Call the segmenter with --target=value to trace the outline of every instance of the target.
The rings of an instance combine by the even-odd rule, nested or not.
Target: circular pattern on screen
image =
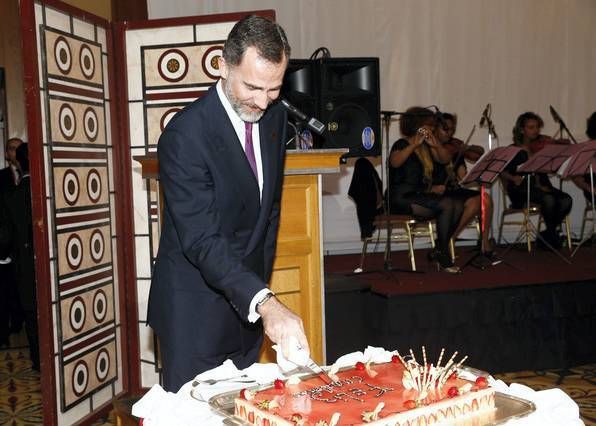
[[[93,232],[89,241],[90,247],[90,252],[92,260],[96,263],[98,263],[102,260],[104,253],[105,246],[104,239],[102,232],[98,229]]]
[[[221,74],[219,68],[219,59],[222,55],[223,46],[212,46],[211,48],[207,49],[203,56],[201,61],[203,70],[206,75],[213,79],[218,79]]]
[[[56,63],[59,69],[63,74],[67,74],[70,72],[72,64],[72,59],[71,50],[67,40],[64,37],[60,36],[54,41],[54,55]]]
[[[89,373],[87,363],[83,360],[79,360],[76,364],[73,371],[72,376],[72,387],[74,392],[77,397],[83,395],[88,385],[89,379]]]
[[[61,105],[59,112],[59,129],[61,133],[66,140],[71,140],[74,138],[76,130],[76,121],[75,114],[72,108],[69,104],[65,103]]]
[[[96,169],[92,169],[88,171],[87,180],[87,189],[88,195],[90,199],[93,203],[97,203],[101,197],[102,189],[102,185],[101,178],[98,171]]]
[[[69,168],[64,174],[62,184],[62,190],[64,198],[67,204],[71,205],[75,205],[79,197],[80,190],[78,177],[75,171]]]
[[[85,134],[89,141],[93,142],[97,139],[98,131],[98,120],[97,115],[95,111],[92,107],[88,107],[84,112],[83,121],[83,126]]]
[[[104,348],[98,352],[96,359],[95,366],[96,376],[99,381],[104,381],[108,375],[110,363],[110,357],[108,351]]]
[[[81,70],[86,79],[90,79],[93,77],[95,70],[95,62],[93,54],[91,50],[87,44],[82,44],[80,50],[79,55],[79,59]]]
[[[178,49],[167,49],[160,57],[158,61],[158,72],[162,78],[170,82],[176,82],[182,80],[186,75],[188,71],[188,60],[185,54]]]
[[[83,300],[80,296],[76,296],[70,306],[69,314],[70,324],[73,330],[78,332],[82,329],[85,322],[86,316],[86,310],[85,305]]]
[[[163,131],[171,119],[177,112],[181,110],[181,108],[171,108],[166,111],[162,116],[160,120],[160,127],[161,131]]]
[[[93,300],[93,314],[96,321],[100,323],[105,319],[107,312],[108,303],[106,294],[103,290],[99,289],[95,294]]]
[[[71,234],[67,241],[66,248],[66,254],[67,262],[71,269],[75,270],[79,268],[81,264],[83,256],[82,243],[80,238],[78,234]]]

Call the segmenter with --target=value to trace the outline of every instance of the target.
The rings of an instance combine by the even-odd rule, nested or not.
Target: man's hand
[[[310,355],[310,349],[304,331],[302,320],[274,296],[258,307],[258,312],[261,316],[265,332],[272,342],[281,346],[282,352],[285,358],[288,359],[291,351],[295,349],[291,347],[292,341],[294,337],[301,348]]]

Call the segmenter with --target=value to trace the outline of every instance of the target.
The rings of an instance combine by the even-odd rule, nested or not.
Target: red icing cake
[[[405,388],[403,382],[405,367],[398,362],[373,365],[370,369],[364,369],[362,364],[338,373],[336,381],[327,386],[320,377],[312,377],[293,385],[279,380],[272,386],[255,392],[243,391],[235,401],[235,415],[252,425],[263,426],[319,426],[346,425],[405,426],[440,424],[484,424],[494,416],[495,400],[494,390],[486,387],[486,381],[483,377],[475,383],[453,376],[448,379],[440,389],[435,387],[422,395],[418,390]]]

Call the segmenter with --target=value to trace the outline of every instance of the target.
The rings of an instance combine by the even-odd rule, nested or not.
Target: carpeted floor
[[[42,411],[40,377],[38,373],[31,369],[31,364],[29,356],[27,347],[0,351],[0,425],[36,425],[43,424],[43,416]]]

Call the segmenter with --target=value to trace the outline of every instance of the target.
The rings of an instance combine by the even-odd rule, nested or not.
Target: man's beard
[[[229,79],[222,81],[223,90],[231,105],[233,109],[243,121],[253,123],[258,122],[265,112],[260,110],[256,112],[244,110],[245,106],[240,100],[236,98],[232,92],[231,87],[231,83]]]

